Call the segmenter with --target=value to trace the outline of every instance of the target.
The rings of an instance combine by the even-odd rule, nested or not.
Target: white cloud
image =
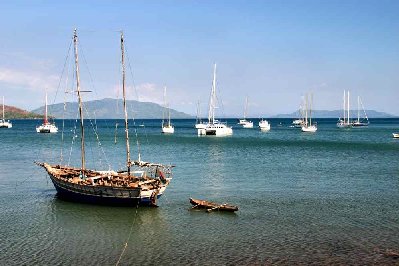
[[[54,91],[58,83],[58,77],[54,75],[48,75],[42,72],[38,71],[27,71],[17,70],[9,68],[0,68],[0,82],[9,85],[16,86],[21,88],[30,90],[35,91],[42,91],[47,88],[50,91]]]

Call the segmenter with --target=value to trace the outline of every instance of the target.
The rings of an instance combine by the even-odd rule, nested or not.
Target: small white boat
[[[247,95],[246,100],[244,112],[244,118],[239,120],[239,124],[243,126],[243,128],[253,128],[253,122],[246,119],[248,106],[248,97]]]
[[[262,130],[260,131],[269,131],[271,129],[271,125],[270,124],[267,120],[262,119],[258,122],[260,123],[258,124],[260,129]]]
[[[315,132],[317,131],[317,127],[315,125],[312,125],[308,126],[304,126],[301,128],[302,132]]]
[[[6,122],[5,117],[5,109],[4,100],[4,96],[3,96],[2,113],[2,119],[0,121],[0,128],[12,128],[12,124],[8,119]]]
[[[196,133],[200,136],[205,136],[209,135],[214,136],[228,136],[233,134],[233,130],[232,127],[227,126],[227,124],[219,122],[219,121],[215,119],[215,111],[217,98],[216,97],[216,64],[214,64],[214,72],[212,85],[211,94],[209,105],[208,122],[205,126],[204,128],[199,128]]]
[[[399,138],[399,133],[391,133],[393,134],[393,138]]]
[[[313,96],[314,95],[310,94],[310,104],[309,101],[309,96],[307,93],[305,100],[305,108],[306,106],[305,113],[305,117],[304,124],[301,128],[302,132],[316,132],[317,130],[317,126],[314,124],[312,124],[311,111],[312,110]],[[309,114],[309,120],[308,117],[308,112]]]
[[[245,122],[243,125],[242,123],[243,128],[253,128],[253,122],[252,121],[249,121]]]
[[[47,93],[46,91],[45,106],[45,117],[42,125],[36,127],[36,132],[39,133],[56,133],[58,132],[58,128],[56,127],[55,123],[50,123],[48,120],[48,109],[47,104]]]
[[[294,127],[298,128],[299,126],[299,128],[303,126],[304,123],[302,119],[296,119],[292,121],[292,126],[290,127]]]
[[[166,123],[164,120],[164,115],[163,113],[162,128],[162,133],[169,134],[173,134],[174,132],[174,128],[172,124],[171,123],[170,110],[169,106],[166,101],[166,87],[164,87],[164,96],[165,106],[164,111],[166,108],[168,115],[168,119]]]

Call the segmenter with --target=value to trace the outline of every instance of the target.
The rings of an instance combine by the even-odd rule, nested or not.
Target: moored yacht
[[[4,101],[4,97],[3,95],[2,110],[2,119],[0,121],[0,128],[12,128],[12,124],[8,119],[6,122],[5,117],[5,108]]]
[[[258,122],[260,123],[258,124],[260,129],[262,130],[260,131],[269,131],[271,128],[270,123],[266,120],[262,119]]]
[[[224,136],[232,135],[233,131],[231,127],[227,126],[227,124],[226,123],[222,123],[219,121],[215,119],[215,111],[217,98],[216,97],[216,64],[214,64],[214,71],[210,101],[209,105],[208,122],[205,126],[206,127],[198,129],[198,135],[202,136],[203,135]]]
[[[45,117],[42,125],[36,127],[36,132],[39,133],[56,133],[58,132],[58,128],[56,127],[55,123],[50,123],[48,120],[48,114],[47,93],[46,91],[45,102]]]
[[[312,124],[312,112],[313,96],[314,95],[310,94],[310,99],[309,101],[309,96],[307,93],[305,100],[305,117],[304,124],[301,128],[302,132],[316,132],[317,130],[317,126],[314,124]]]

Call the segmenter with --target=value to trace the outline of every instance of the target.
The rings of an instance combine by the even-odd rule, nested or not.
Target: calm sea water
[[[12,129],[0,130],[0,262],[4,265],[38,264],[45,265],[83,264],[87,265],[116,264],[130,235],[127,247],[120,261],[121,265],[136,264],[192,264],[196,265],[245,264],[398,264],[399,261],[384,255],[385,250],[399,251],[399,141],[392,138],[392,132],[399,131],[399,119],[373,119],[369,128],[344,130],[335,128],[336,119],[318,119],[319,129],[316,134],[307,134],[288,127],[291,120],[271,119],[272,131],[263,133],[256,129],[238,129],[235,119],[228,122],[235,126],[233,137],[197,137],[193,120],[175,120],[175,135],[160,135],[160,120],[131,121],[132,156],[137,157],[136,133],[139,140],[142,160],[175,164],[174,177],[164,196],[159,201],[160,208],[132,208],[97,206],[66,202],[57,198],[55,189],[43,170],[35,165],[34,161],[61,162],[79,165],[79,139],[75,121],[66,121],[64,134],[47,135],[34,133],[37,121],[15,121]],[[97,169],[122,168],[125,160],[123,121],[103,120],[96,122],[100,146],[91,128],[87,129],[87,158],[89,166]],[[236,214],[190,211],[189,197],[200,198],[239,205],[240,209]],[[61,131],[63,121],[56,121]]]

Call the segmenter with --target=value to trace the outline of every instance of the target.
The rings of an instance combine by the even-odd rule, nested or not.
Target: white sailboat
[[[4,97],[3,95],[2,108],[2,119],[0,121],[0,128],[12,128],[12,124],[8,119],[6,122],[5,117],[5,108],[4,101]]]
[[[212,86],[210,99],[209,106],[208,118],[208,122],[205,127],[205,128],[198,129],[198,135],[204,135],[225,136],[232,135],[233,131],[231,127],[229,127],[224,123],[222,123],[215,119],[215,111],[217,98],[216,97],[216,64],[214,64],[214,69]]]
[[[307,93],[305,100],[305,120],[304,124],[301,128],[302,132],[316,132],[317,130],[317,126],[313,124],[312,123],[312,110],[313,98],[313,94],[310,94],[310,102],[309,100],[309,96]]]
[[[366,113],[362,102],[360,96],[358,96],[358,105],[357,116],[357,120],[353,121],[352,123],[352,127],[356,128],[363,127],[367,127],[369,125],[369,121]],[[362,107],[364,115],[364,119],[361,120],[360,117],[360,106]]]
[[[206,126],[206,124],[202,122],[200,115],[200,103],[198,100],[197,107],[197,112],[196,121],[195,128],[198,129],[204,129]]]
[[[167,117],[167,122],[164,121],[164,113],[166,112],[163,113],[162,128],[162,133],[171,134],[175,133],[174,132],[174,128],[172,124],[171,125],[170,109],[168,103],[167,105],[166,96],[166,87],[164,87],[164,101],[165,103],[164,110],[166,110],[168,118]]]
[[[56,127],[55,123],[50,123],[48,120],[48,108],[47,97],[47,93],[46,91],[45,102],[45,117],[42,125],[36,127],[36,132],[39,133],[56,133],[58,132],[58,128]]]
[[[352,124],[350,120],[350,92],[344,90],[343,105],[343,118],[338,120],[337,125],[338,128],[348,128],[352,127]]]
[[[248,97],[246,97],[246,100],[244,112],[244,118],[239,120],[239,124],[243,126],[243,128],[253,128],[253,122],[246,119],[248,106]]]
[[[265,120],[262,118],[259,122],[259,124],[258,124],[261,131],[268,131],[272,128],[271,127],[270,123],[266,120]]]

